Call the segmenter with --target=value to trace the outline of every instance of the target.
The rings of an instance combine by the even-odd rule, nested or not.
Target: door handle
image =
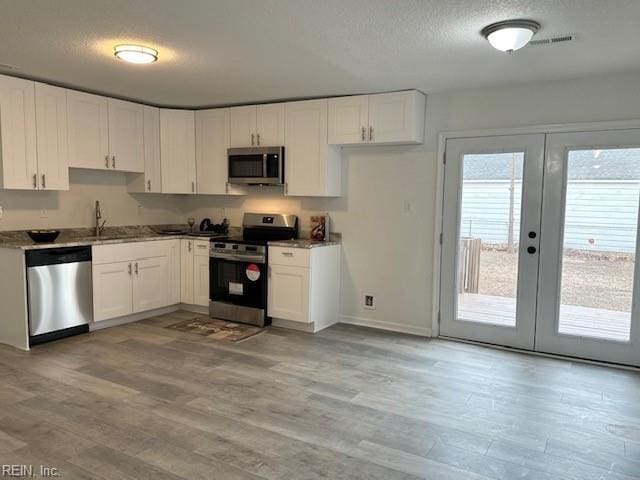
[[[192,250],[192,244],[190,240],[188,243],[188,252],[191,252]]]
[[[112,167],[115,168],[116,168],[116,158],[114,154],[112,157]]]
[[[259,132],[256,136],[257,140],[257,144],[259,147],[260,143],[260,135]]]
[[[195,183],[196,182],[192,181],[192,193],[195,193]]]
[[[252,132],[251,137],[251,144],[253,147],[254,143],[254,138],[255,136]]]
[[[363,126],[361,132],[361,138],[362,142],[365,142],[366,140],[366,127]]]
[[[109,155],[105,155],[105,164],[106,168],[109,168]]]
[[[133,264],[129,263],[128,268],[128,273],[131,277],[132,273],[132,265]]]
[[[36,189],[37,189],[37,174],[34,173],[33,176],[33,188]]]
[[[373,126],[370,126],[369,129],[369,140],[372,141],[373,139]]]
[[[151,191],[151,180],[149,180],[147,181],[148,191]]]
[[[536,247],[532,246],[530,246],[527,248],[527,252],[530,254],[535,254],[537,251]]]
[[[136,262],[135,265],[135,274],[138,275],[139,273],[138,262]]]
[[[45,174],[42,174],[42,188],[45,189],[46,189],[46,178]]]

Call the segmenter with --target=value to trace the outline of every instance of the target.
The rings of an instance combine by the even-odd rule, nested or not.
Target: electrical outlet
[[[363,294],[362,301],[362,307],[365,309],[371,310],[375,310],[376,308],[375,295],[371,294]]]

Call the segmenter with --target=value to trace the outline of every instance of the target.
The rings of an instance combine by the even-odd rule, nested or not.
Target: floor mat
[[[185,332],[197,334],[211,339],[235,343],[245,340],[264,331],[264,328],[248,325],[240,324],[212,318],[202,317],[176,323],[165,327]]]

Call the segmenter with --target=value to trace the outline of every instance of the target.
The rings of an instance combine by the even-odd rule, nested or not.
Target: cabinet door
[[[252,146],[256,145],[256,106],[243,106],[230,108],[230,147],[239,147]]]
[[[268,300],[268,315],[276,318],[305,323],[310,323],[309,306],[309,269],[307,268],[278,265],[269,265]]]
[[[168,296],[168,285],[166,278],[168,273],[169,261],[167,256],[135,260],[133,263],[133,313],[146,311],[163,307],[169,305]]]
[[[67,93],[66,89],[40,83],[35,83],[36,125],[38,170],[39,177],[38,182],[40,190],[69,190],[68,142],[67,127]]]
[[[225,194],[228,190],[228,165],[227,150],[229,146],[229,108],[196,111],[196,151],[197,173],[197,193],[214,194]]]
[[[209,261],[208,248],[206,256],[199,254],[197,250],[194,259],[194,296],[193,303],[196,305],[205,306],[209,306]]]
[[[380,144],[420,143],[423,141],[424,131],[425,99],[424,95],[416,91],[408,91],[369,95],[369,126],[368,139],[369,143]]]
[[[132,268],[132,262],[127,261],[107,264],[93,265],[93,286],[94,308],[94,321],[99,321],[124,316],[133,313],[132,278],[133,273]]]
[[[109,153],[111,157],[111,168],[122,171],[133,172],[144,172],[144,117],[142,105],[130,102],[109,98],[108,103],[109,138]]]
[[[160,116],[161,162],[162,193],[196,193],[195,135],[195,116],[193,111],[161,109]]]
[[[369,95],[365,95],[345,97],[328,99],[328,144],[342,145],[366,143],[368,139]]]
[[[68,115],[69,162],[70,167],[94,169],[106,169],[111,168],[108,136],[109,132],[108,117],[108,98],[67,89]]]
[[[190,240],[181,240],[181,290],[180,299],[182,303],[189,304],[194,304],[194,241]]]
[[[260,146],[280,146],[284,145],[284,130],[285,108],[284,102],[279,104],[275,104],[257,105],[256,144]]]
[[[36,180],[37,172],[35,99],[34,82],[0,75],[0,124],[2,148],[2,187],[8,189],[30,189],[39,188]]]
[[[148,192],[153,192],[157,193],[161,192],[161,171],[160,148],[160,111],[157,107],[143,106],[143,132],[144,154],[144,172],[145,181],[144,190]]]
[[[327,143],[327,110],[328,104],[326,99],[286,103],[285,108],[285,170],[286,194],[302,196],[324,196],[339,195],[340,186],[339,173],[339,147],[330,147]]]

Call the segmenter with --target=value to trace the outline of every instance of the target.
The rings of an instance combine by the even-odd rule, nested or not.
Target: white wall
[[[128,194],[126,186],[126,177],[124,173],[70,169],[70,191],[60,192],[44,192],[9,190],[0,190],[0,205],[4,211],[0,223],[0,230],[15,230],[39,228],[62,228],[91,227],[95,225],[95,201],[100,200],[103,217],[107,222],[107,226],[115,226],[139,224],[186,223],[186,216],[182,210],[183,201],[178,195]]]
[[[189,215],[198,218],[211,215],[218,222],[225,211],[234,225],[240,225],[243,211],[267,211],[295,213],[302,217],[303,227],[308,226],[310,214],[329,211],[334,221],[334,229],[343,234],[343,251],[341,312],[345,320],[427,334],[430,330],[432,297],[433,242],[435,228],[435,206],[437,133],[450,130],[508,127],[567,122],[640,119],[640,72],[610,76],[541,84],[430,95],[427,102],[426,140],[424,145],[412,147],[350,147],[343,150],[345,197],[333,199],[285,198],[266,189],[242,198],[133,195],[126,192],[124,175],[116,173],[71,171],[72,192],[56,194],[0,191],[0,203],[5,210],[0,229],[47,227],[90,226],[93,222],[93,203],[100,198],[109,225],[141,223],[168,223],[182,221]],[[361,309],[360,298],[364,292],[376,294],[377,311]],[[41,208],[49,209],[49,218],[40,219]],[[138,203],[144,206],[138,213]]]

